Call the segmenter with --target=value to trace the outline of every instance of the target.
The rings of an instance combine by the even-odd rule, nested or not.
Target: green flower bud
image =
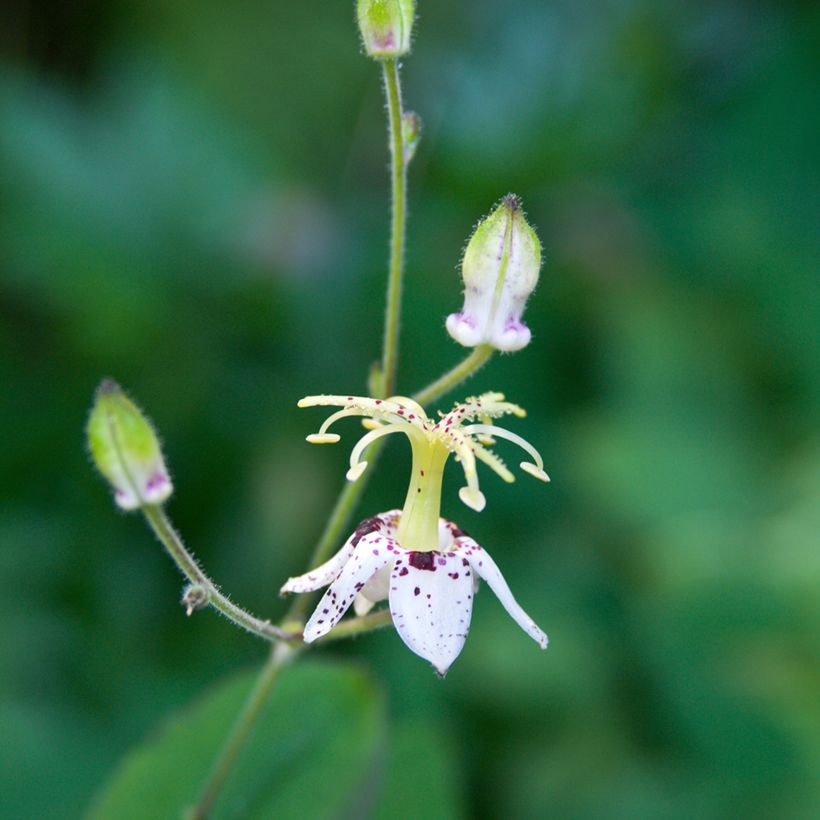
[[[489,216],[478,224],[465,250],[462,265],[465,301],[462,310],[449,316],[446,322],[447,330],[456,341],[466,346],[489,344],[501,351],[514,351],[525,347],[530,342],[531,332],[521,319],[526,302],[538,282],[541,263],[541,245],[534,231],[524,218],[519,197],[509,193]]]
[[[421,137],[422,127],[422,121],[418,114],[412,111],[402,113],[402,137],[404,149],[404,161],[405,165],[409,164],[416,152]]]
[[[157,435],[148,420],[113,380],[106,380],[99,386],[87,427],[89,449],[95,465],[112,486],[116,504],[125,510],[132,510],[147,505],[161,504],[171,495],[173,488],[162,455]]]
[[[415,0],[358,0],[357,13],[359,27],[366,53],[375,59],[393,59],[407,54],[410,49],[410,43],[415,7]]]

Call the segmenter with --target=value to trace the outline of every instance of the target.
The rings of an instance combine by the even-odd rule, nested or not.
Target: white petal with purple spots
[[[461,651],[468,634],[472,611],[473,595],[473,580],[470,567],[463,564],[461,558],[451,553],[427,552],[404,552],[396,559],[391,576],[389,603],[394,624],[401,638],[412,651],[433,664],[442,677]]]
[[[548,638],[516,601],[501,572],[489,554],[470,537],[463,535],[455,539],[456,546],[454,553],[469,564],[480,577],[485,580],[509,614],[519,625],[526,632],[544,649],[547,649]]]
[[[359,524],[354,532],[337,553],[325,563],[303,575],[289,578],[280,590],[280,595],[291,593],[302,593],[314,591],[333,582],[341,572],[343,568],[352,555],[355,547],[363,536],[372,532],[378,532],[391,539],[395,534],[397,523],[396,511],[391,511],[366,519]]]
[[[280,591],[280,595],[291,593],[302,593],[314,591],[331,583],[337,577],[353,553],[352,539],[348,539],[341,549],[330,559],[318,567],[303,575],[289,578]]]
[[[389,562],[395,559],[398,548],[391,539],[386,539],[381,533],[373,532],[362,537],[338,577],[328,589],[304,629],[304,642],[310,643],[329,632],[338,622],[353,602],[356,596],[375,573]]]

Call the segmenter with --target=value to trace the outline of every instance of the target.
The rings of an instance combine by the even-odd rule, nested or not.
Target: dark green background
[[[545,268],[526,315],[535,339],[524,352],[494,360],[465,390],[500,389],[531,412],[515,429],[541,448],[553,483],[546,488],[524,477],[511,487],[485,473],[486,510],[479,516],[458,503],[454,473],[443,508],[493,553],[520,601],[552,637],[549,652],[540,653],[484,588],[465,650],[443,683],[389,631],[322,652],[356,659],[384,689],[394,725],[420,724],[448,740],[456,806],[479,818],[809,818],[819,802],[820,721],[818,663],[820,550],[820,293],[817,238],[818,16],[811,3],[679,0],[450,2],[421,1],[414,54],[404,64],[405,102],[425,119],[425,136],[411,170],[410,221],[399,390],[411,393],[463,355],[443,330],[443,318],[460,306],[459,253],[475,221],[509,190],[520,194],[544,244]],[[0,14],[0,267],[0,814],[10,818],[77,817],[120,757],[159,722],[224,675],[260,663],[266,648],[209,612],[187,619],[177,602],[182,582],[136,516],[118,515],[85,456],[82,431],[94,386],[113,375],[143,404],[161,430],[177,489],[169,511],[206,568],[240,604],[274,619],[285,611],[275,592],[286,576],[300,571],[341,483],[355,422],[336,449],[304,444],[322,414],[295,408],[299,396],[319,392],[360,393],[380,348],[386,251],[387,154],[378,69],[360,54],[349,1],[10,2]],[[357,517],[402,504],[408,453],[394,441]]]

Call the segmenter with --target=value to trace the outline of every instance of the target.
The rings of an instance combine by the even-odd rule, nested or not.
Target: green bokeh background
[[[535,338],[525,351],[493,360],[465,389],[499,389],[531,411],[514,429],[541,447],[553,484],[483,478],[488,508],[479,516],[458,503],[453,475],[443,508],[493,553],[522,604],[552,637],[548,653],[539,652],[486,589],[477,599],[471,638],[443,683],[389,631],[323,650],[324,656],[353,658],[383,690],[391,723],[446,739],[454,810],[431,804],[429,817],[528,818],[810,818],[820,803],[818,632],[820,620],[820,285],[818,274],[818,13],[811,3],[756,0],[510,0],[506,3],[421,0],[415,49],[404,70],[405,104],[422,115],[426,131],[410,172],[410,221],[399,390],[413,392],[463,355],[443,330],[443,318],[460,305],[457,263],[472,224],[509,190],[520,194],[543,242],[546,265],[526,316]],[[241,605],[276,619],[285,609],[274,593],[285,577],[300,571],[341,483],[354,422],[338,448],[311,448],[303,442],[322,414],[295,408],[298,397],[315,392],[361,392],[380,345],[386,251],[387,153],[378,70],[360,54],[349,0],[200,2],[11,0],[0,14],[0,417],[0,815],[11,818],[78,817],[121,756],[161,721],[225,675],[261,663],[265,647],[209,612],[187,619],[177,602],[182,582],[137,516],[118,515],[86,456],[82,433],[94,386],[113,375],[144,405],[161,430],[177,489],[169,511],[206,568]],[[401,504],[408,453],[393,441],[357,517]]]

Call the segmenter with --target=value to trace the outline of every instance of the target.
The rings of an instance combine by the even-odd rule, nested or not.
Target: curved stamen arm
[[[375,441],[383,436],[395,433],[405,433],[410,439],[414,436],[425,440],[424,435],[418,428],[407,422],[399,422],[380,427],[365,434],[357,443],[351,452],[350,459],[350,468],[347,474],[348,480],[355,481],[366,469],[368,462],[360,460],[365,450]]]
[[[463,433],[469,435],[489,435],[508,440],[516,444],[526,451],[533,458],[534,464],[522,462],[520,466],[526,472],[543,481],[550,481],[549,477],[544,471],[543,461],[537,450],[523,438],[505,429],[493,425],[475,424],[462,428]]]
[[[320,427],[317,435],[324,436],[326,435],[328,430],[334,423],[342,418],[352,416],[360,416],[361,412],[356,409],[343,409],[333,413],[327,417]]]

